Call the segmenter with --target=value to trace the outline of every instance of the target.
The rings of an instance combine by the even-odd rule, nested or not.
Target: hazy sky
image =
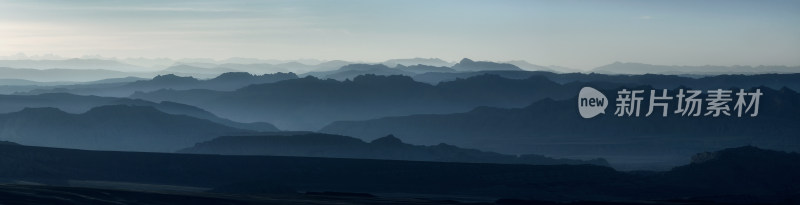
[[[108,57],[204,57],[220,59],[232,57],[252,57],[268,59],[290,59],[311,58],[332,60],[379,61],[393,58],[436,57],[451,61],[466,57],[481,60],[523,60],[542,65],[559,65],[586,69],[618,61],[674,65],[761,65],[800,65],[800,1],[530,1],[429,1],[211,1],[198,0],[182,1],[79,1],[12,1],[0,0],[0,55],[10,55],[22,52],[29,55],[55,54],[63,56],[101,55]]]

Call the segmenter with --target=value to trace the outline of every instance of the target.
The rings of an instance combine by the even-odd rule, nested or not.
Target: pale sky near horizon
[[[29,55],[53,54],[70,57],[89,55],[120,57],[216,58],[245,57],[268,59],[312,59],[366,61],[374,62],[398,58],[431,57],[454,61],[464,58],[495,61],[522,60],[541,65],[557,65],[583,69],[593,68],[617,61],[669,65],[800,65],[800,1],[738,1],[734,0],[688,1],[631,1],[627,0],[569,1],[470,1],[466,0],[408,1],[212,1],[203,0],[171,1],[152,0],[144,1],[40,1],[36,0],[18,1],[0,0],[0,56],[22,53]]]

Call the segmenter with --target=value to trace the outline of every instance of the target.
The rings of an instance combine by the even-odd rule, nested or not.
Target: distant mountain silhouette
[[[486,75],[432,85],[418,82],[404,76],[389,76],[361,75],[349,81],[326,80],[310,77],[249,86],[232,92],[224,92],[204,90],[188,90],[184,91],[162,90],[146,93],[136,93],[131,97],[154,101],[172,101],[196,106],[217,114],[222,117],[238,121],[264,121],[272,123],[283,129],[294,130],[316,130],[331,122],[341,120],[361,120],[389,116],[399,116],[412,114],[465,112],[481,105],[501,107],[519,107],[527,105],[534,101],[547,97],[562,99],[572,96],[579,90],[579,86],[561,86],[540,76],[518,80]]]
[[[89,85],[99,87],[110,87],[145,79],[137,77],[125,77],[123,78],[110,78],[101,80],[84,82],[70,81],[46,82],[32,81],[20,79],[0,79],[0,94],[5,94],[28,93],[34,90],[59,90],[66,91],[65,87],[80,86],[84,86]]]
[[[335,70],[352,63],[350,62],[337,60],[327,61],[321,61],[316,63],[308,64],[301,63],[309,61],[279,61],[252,59],[236,58],[220,61],[216,61],[212,59],[183,59],[176,61],[169,67],[155,73],[160,75],[173,74],[183,76],[190,76],[201,79],[213,78],[221,74],[231,72],[246,72],[256,75],[260,75],[276,73],[297,73],[318,72]]]
[[[308,64],[296,61],[282,62],[277,62],[253,60],[227,60],[220,62],[179,62],[175,65],[187,65],[195,68],[193,69],[201,68],[215,70],[234,70],[242,72],[246,72],[259,75],[280,72],[287,72],[302,73],[337,70],[341,67],[353,63],[339,60],[325,61],[315,64]]]
[[[414,76],[420,74],[435,72],[441,73],[487,71],[523,71],[518,67],[508,63],[498,63],[486,61],[475,61],[465,58],[456,64],[452,65],[439,59],[415,59],[393,60],[388,61],[381,64],[350,64],[342,66],[338,69],[334,70],[309,72],[302,75],[313,76],[324,79],[334,79],[339,80],[352,79],[360,75],[366,75],[370,74],[387,76],[392,75]]]
[[[582,119],[578,113],[575,98],[559,101],[545,99],[519,109],[508,109],[481,107],[465,113],[438,115],[417,115],[361,121],[342,121],[333,123],[323,128],[319,132],[346,135],[368,140],[389,134],[404,136],[407,142],[415,144],[431,144],[446,142],[459,146],[509,153],[528,153],[533,152],[554,156],[596,156],[606,158],[612,163],[626,160],[624,156],[654,157],[666,162],[661,167],[678,164],[689,155],[700,151],[752,144],[771,149],[800,151],[800,140],[795,133],[800,132],[800,127],[794,125],[800,123],[800,94],[790,89],[775,90],[759,86],[763,94],[760,101],[760,112],[758,117],[728,117],[713,119],[709,117],[682,117],[673,113],[668,117],[643,117],[648,107],[648,102],[642,102],[642,117],[611,117],[615,110],[614,104],[608,106],[604,115],[589,119]],[[612,103],[616,90],[606,93]],[[671,110],[677,106],[672,101]],[[640,87],[649,92],[650,88]]]
[[[173,75],[161,75],[149,80],[139,81],[128,84],[126,87],[138,88],[137,91],[144,92],[161,89],[187,90],[190,89],[203,89],[227,91],[237,89],[248,85],[257,84],[270,83],[285,80],[298,78],[294,73],[279,73],[259,75],[254,75],[243,72],[228,72],[211,79],[205,80],[200,80],[190,77],[180,77]]]
[[[127,72],[98,69],[65,69],[61,68],[45,69],[16,68],[0,67],[0,77],[8,79],[21,79],[33,81],[51,82],[54,81],[94,81],[111,78],[138,77],[148,78],[156,75],[152,73],[143,73]]]
[[[392,75],[402,75],[409,76],[414,74],[412,72],[399,69],[395,68],[390,68],[383,64],[349,64],[342,67],[336,70],[331,71],[313,72],[306,73],[306,75],[314,76],[323,79],[333,79],[338,80],[353,79],[358,76],[370,74],[373,75],[389,76]]]
[[[173,115],[165,113],[151,107],[118,105],[96,107],[82,114],[70,114],[54,108],[27,108],[21,111],[7,114],[0,114],[0,124],[2,128],[0,139],[28,145],[84,149],[101,150],[140,151],[171,152],[175,150],[189,146],[197,142],[208,140],[221,135],[228,135],[246,132],[245,130],[228,127],[210,121],[182,115]]]
[[[560,75],[551,72],[535,71],[474,71],[470,72],[432,72],[422,73],[412,76],[415,81],[423,82],[431,84],[437,84],[441,82],[452,81],[459,79],[464,79],[476,76],[487,75],[494,75],[505,78],[512,79],[524,79],[529,78],[532,76],[541,76]]]
[[[233,69],[221,67],[209,68],[198,67],[182,64],[178,65],[175,65],[167,68],[163,71],[170,73],[182,73],[195,74],[218,75],[223,73],[232,72],[241,72],[241,71]]]
[[[41,82],[28,80],[20,79],[0,79],[0,85],[7,86],[41,86],[56,85],[60,85],[69,84],[72,82],[63,82],[65,81],[59,82]]]
[[[166,101],[157,103],[141,100],[121,98],[90,96],[84,96],[61,93],[54,93],[50,94],[30,95],[0,95],[0,113],[16,112],[26,108],[51,107],[72,113],[82,113],[99,106],[114,105],[125,105],[148,106],[153,107],[164,113],[179,115],[184,115],[197,118],[209,120],[216,123],[236,128],[258,131],[279,131],[276,127],[271,124],[262,122],[246,123],[235,122],[227,119],[221,118],[209,112],[199,108],[183,104]]]
[[[70,58],[72,59],[56,60],[0,60],[0,67],[35,69],[77,69],[96,70],[100,69],[107,70],[123,71],[127,72],[134,71],[141,71],[145,68],[113,60],[93,59],[88,59]]]
[[[461,72],[457,73],[441,72],[430,72],[413,76],[414,80],[431,84],[435,84],[446,81],[452,81],[461,78],[468,78],[473,76],[486,75],[495,75],[511,79],[525,79],[534,76],[541,76],[560,84],[577,83],[601,83],[605,84],[612,83],[619,85],[633,86],[646,85],[661,89],[674,89],[682,86],[703,89],[715,89],[723,87],[749,87],[766,86],[775,89],[786,87],[796,90],[800,90],[800,74],[764,74],[744,75],[740,74],[734,75],[720,75],[701,77],[696,78],[673,75],[650,74],[636,75],[615,75],[591,73],[587,74],[583,73],[558,73],[539,71],[479,71],[477,72]]]
[[[304,72],[307,70],[314,69],[314,66],[308,65],[303,64],[295,62],[289,62],[291,63],[274,64],[254,63],[256,64],[233,63],[228,63],[216,65],[212,68],[222,69],[221,68],[236,70],[240,72],[246,72],[256,74],[264,74],[282,72],[282,73],[295,72]]]
[[[571,69],[562,69],[556,70],[552,68],[546,66],[536,65],[523,60],[519,60],[515,61],[508,61],[503,63],[506,63],[511,64],[518,67],[523,70],[532,71],[545,71],[549,72],[560,73],[577,72],[577,70]]]
[[[441,67],[426,65],[418,64],[416,65],[408,65],[410,66],[400,65],[396,66],[395,69],[404,70],[402,71],[407,71],[419,74],[419,73],[440,72],[455,72],[457,71],[449,67]]]
[[[298,78],[294,73],[279,73],[259,75],[254,75],[243,72],[232,72],[221,74],[214,78],[206,80],[201,80],[191,77],[183,77],[172,74],[163,75],[159,75],[149,80],[142,80],[126,83],[98,84],[87,84],[67,86],[56,86],[50,89],[37,89],[24,94],[38,94],[45,93],[64,92],[83,95],[91,95],[121,97],[126,97],[136,92],[147,92],[162,89],[187,90],[192,89],[202,89],[228,91],[233,90],[249,85],[276,82],[278,81]]]
[[[142,80],[146,80],[145,78],[133,77],[126,77],[122,78],[111,78],[94,81],[82,82],[76,82],[72,84],[103,84],[122,83],[128,83]]]
[[[510,71],[484,71],[465,73],[448,73],[443,75],[453,79],[433,85],[416,81],[409,77],[364,75],[348,81],[338,81],[309,78],[286,80],[273,83],[258,84],[230,92],[222,92],[206,90],[162,90],[145,93],[136,93],[133,97],[153,101],[173,101],[202,108],[225,118],[243,122],[260,121],[273,123],[282,129],[314,131],[334,121],[371,119],[390,116],[402,116],[414,114],[438,114],[466,112],[480,106],[507,108],[517,108],[526,106],[535,101],[545,98],[561,100],[575,96],[582,86],[590,86],[600,89],[616,89],[623,86],[632,87],[643,85],[652,85],[656,88],[674,89],[683,86],[701,89],[715,89],[720,88],[766,86],[776,89],[786,86],[800,89],[800,74],[724,75],[697,79],[670,75],[643,75],[627,76],[573,73],[569,74],[558,74],[547,72]],[[374,68],[373,64],[347,68],[354,70]],[[385,136],[390,133],[384,133],[373,137]]]
[[[602,159],[587,161],[567,159],[556,159],[538,155],[524,155],[518,156],[502,154],[471,149],[466,149],[442,143],[434,146],[418,146],[404,143],[399,139],[391,135],[376,139],[368,143],[352,137],[325,134],[311,133],[312,134],[265,136],[228,136],[216,138],[210,141],[199,143],[192,147],[177,151],[181,153],[210,154],[239,155],[301,156],[306,157],[319,157],[398,160],[427,161],[514,164],[537,164],[542,165],[565,164],[590,164],[604,166],[608,166],[607,162]]]
[[[497,70],[523,70],[518,67],[514,65],[506,63],[498,63],[487,61],[473,61],[467,58],[464,58],[458,63],[452,66],[453,69],[459,71],[474,71]]]
[[[413,58],[409,59],[393,59],[385,61],[381,64],[383,64],[389,67],[395,67],[399,65],[409,66],[416,65],[422,65],[434,67],[449,67],[453,65],[453,63],[450,63],[445,61],[438,58]]]
[[[446,73],[459,72],[492,71],[523,71],[518,67],[508,63],[498,63],[486,61],[473,61],[464,57],[459,63],[452,65],[438,59],[412,59],[392,61],[388,61],[382,64],[351,64],[343,66],[340,69],[328,71],[309,72],[304,74],[324,79],[329,78],[339,80],[352,79],[357,76],[370,74],[387,76],[390,75],[395,75],[416,76],[414,75],[435,72],[442,72]]]
[[[758,66],[754,67],[750,66],[713,66],[709,65],[705,66],[676,66],[654,65],[639,63],[628,63],[617,62],[607,65],[598,67],[593,70],[594,72],[612,74],[683,74],[706,75],[733,74],[754,74],[777,73],[800,73],[800,66],[789,67],[787,66]]]

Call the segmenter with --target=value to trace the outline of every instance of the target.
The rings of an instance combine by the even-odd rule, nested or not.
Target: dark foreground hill
[[[785,153],[748,147],[731,149],[715,152],[712,159],[676,168],[672,171],[643,174],[619,172],[606,167],[586,165],[526,165],[455,163],[289,157],[209,155],[88,151],[8,145],[0,145],[0,179],[8,181],[25,181],[65,186],[103,182],[112,187],[115,181],[119,186],[139,184],[182,186],[208,190],[237,190],[231,187],[260,184],[264,187],[285,187],[304,192],[355,192],[377,194],[402,193],[406,196],[428,195],[562,201],[587,200],[668,200],[672,199],[693,200],[701,199],[721,201],[744,198],[751,200],[739,202],[790,202],[798,199],[797,174],[800,170],[797,153]]]
[[[296,135],[241,136],[228,136],[216,138],[210,141],[199,143],[194,146],[178,151],[180,153],[239,155],[297,156],[310,157],[354,158],[361,159],[377,159],[423,161],[458,162],[484,163],[523,164],[552,165],[557,164],[590,164],[602,166],[608,166],[607,162],[602,159],[586,160],[556,159],[538,155],[508,155],[471,149],[466,149],[442,143],[434,146],[418,146],[404,143],[399,139],[391,135],[374,140],[368,143],[358,139],[345,136],[314,133]]]
[[[221,135],[239,134],[249,131],[234,128],[215,123],[211,121],[183,115],[174,115],[165,113],[151,107],[141,106],[115,105],[108,105],[94,108],[82,114],[70,114],[54,108],[27,108],[21,111],[7,114],[0,114],[0,139],[27,145],[46,146],[81,149],[170,152],[189,146],[197,142],[208,140]]]
[[[161,192],[130,190],[124,190],[113,188],[95,188],[60,186],[30,185],[12,185],[0,185],[0,199],[4,204],[25,205],[60,204],[90,204],[115,205],[168,204],[215,205],[246,205],[269,204],[294,205],[307,205],[311,204],[320,205],[348,204],[357,205],[372,205],[376,204],[387,205],[401,205],[405,204],[424,205],[439,205],[476,204],[471,202],[466,203],[453,200],[444,200],[435,198],[407,197],[381,197],[368,194],[352,193],[324,192],[298,194],[238,194],[198,192]],[[494,204],[490,201],[479,204]],[[497,204],[508,204],[501,201]]]
[[[760,195],[764,196],[800,194],[800,182],[800,154],[795,152],[789,153],[766,150],[751,146],[727,149],[715,152],[706,152],[697,154],[692,157],[692,163],[688,165],[677,167],[659,177],[658,181],[662,183],[668,183],[680,190],[682,194],[691,195],[698,193],[709,193],[708,198],[718,200],[726,197],[732,202],[739,200],[747,200],[738,197],[749,195]]]

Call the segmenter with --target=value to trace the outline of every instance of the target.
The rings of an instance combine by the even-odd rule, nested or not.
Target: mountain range
[[[510,107],[521,107],[546,97],[561,99],[572,96],[580,88],[576,85],[563,86],[541,77],[533,77],[526,79],[508,79],[489,75],[479,76],[432,85],[415,81],[410,77],[396,76],[361,75],[351,80],[339,81],[330,79],[326,80],[310,77],[280,81],[273,83],[252,85],[233,91],[189,90],[161,90],[150,92],[136,93],[130,97],[156,102],[171,101],[196,106],[228,119],[244,122],[257,121],[270,122],[283,129],[313,131],[331,122],[341,120],[362,120],[388,116],[398,116],[414,114],[464,112],[479,106]]]
[[[800,123],[800,109],[796,106],[800,101],[800,94],[787,88],[776,90],[765,87],[758,87],[763,94],[760,100],[760,109],[758,117],[729,117],[713,118],[709,116],[689,117],[672,113],[667,117],[656,116],[644,117],[649,105],[647,101],[642,102],[642,117],[618,117],[613,115],[616,107],[612,104],[605,109],[606,114],[590,119],[583,119],[578,113],[577,98],[562,100],[543,99],[523,108],[502,108],[480,107],[468,112],[453,114],[430,114],[390,117],[360,121],[339,121],[322,128],[319,132],[351,136],[367,140],[390,134],[401,136],[407,141],[414,144],[431,144],[446,142],[456,145],[490,151],[503,151],[507,153],[536,153],[562,157],[599,156],[618,163],[617,167],[634,166],[656,166],[662,169],[681,163],[687,156],[700,150],[719,149],[750,144],[777,150],[800,151],[800,139],[796,135],[800,130],[795,124]],[[636,164],[636,160],[653,162],[653,164]],[[606,96],[616,96],[616,91],[606,91]],[[671,101],[669,107],[676,109],[676,101]],[[650,87],[631,88],[626,89],[640,89],[650,91]],[[613,103],[613,98],[609,98],[609,103]]]
[[[523,70],[518,67],[512,64],[506,63],[499,63],[488,61],[474,61],[468,58],[464,58],[458,63],[452,66],[452,69],[459,71],[475,71],[498,70],[505,70],[509,71],[518,70],[516,71]]]
[[[86,112],[93,108],[101,106],[116,105],[146,106],[154,108],[162,112],[175,115],[183,115],[211,121],[223,125],[241,129],[260,131],[279,131],[276,127],[269,123],[261,122],[242,123],[219,117],[214,114],[199,108],[183,104],[166,101],[157,103],[141,100],[122,98],[90,96],[85,96],[63,93],[48,93],[50,94],[30,95],[0,95],[0,113],[7,113],[20,111],[26,108],[55,108],[70,113],[81,113]]]
[[[732,86],[743,87],[765,86],[777,89],[785,87],[800,91],[800,74],[787,74],[721,75],[698,77],[691,77],[656,74],[632,75],[622,75],[571,73],[557,73],[542,71],[491,71],[459,72],[447,67],[436,67],[424,65],[406,66],[400,65],[395,68],[391,68],[378,64],[374,65],[366,64],[352,64],[335,71],[312,73],[323,78],[331,78],[339,80],[353,79],[360,75],[372,74],[381,75],[403,75],[410,76],[416,81],[423,82],[434,85],[443,82],[489,74],[511,79],[525,79],[534,76],[541,76],[560,84],[579,82],[590,83],[605,83],[612,82],[617,84],[633,86],[638,85],[648,85],[658,88],[672,89],[682,86],[707,89]],[[162,89],[204,89],[229,91],[249,85],[276,82],[282,80],[298,78],[294,73],[281,73],[258,75],[254,75],[242,72],[231,72],[218,75],[206,80],[189,77],[181,77],[171,74],[157,76],[151,80],[133,77],[108,79],[88,82],[43,82],[15,79],[1,79],[0,83],[6,84],[0,87],[0,93],[9,94],[15,93],[30,94],[64,92],[85,95],[92,95],[122,97],[126,97],[137,91],[147,92]]]
[[[239,155],[297,156],[306,157],[319,157],[342,158],[398,160],[421,161],[457,162],[482,163],[523,164],[552,165],[559,164],[590,164],[602,166],[608,166],[608,162],[602,159],[585,160],[563,159],[556,159],[534,154],[516,156],[483,151],[472,149],[466,149],[442,143],[432,146],[423,146],[407,144],[392,135],[376,139],[368,143],[358,139],[346,136],[312,133],[295,135],[238,136],[229,136],[219,137],[209,141],[198,143],[191,147],[177,151],[181,153],[208,154]]]
[[[611,64],[598,67],[591,70],[594,72],[610,74],[631,74],[635,75],[640,74],[656,74],[687,75],[709,75],[732,74],[755,74],[778,73],[800,73],[800,66],[724,66],[714,66],[710,65],[702,66],[676,66],[654,65],[639,63],[628,63],[616,62]]]
[[[309,72],[304,75],[310,76],[314,76],[323,79],[333,79],[341,81],[348,79],[353,79],[358,76],[365,75],[379,75],[384,76],[397,75],[410,76],[415,73],[409,71],[398,69],[405,66],[399,64],[396,68],[391,68],[383,64],[350,64],[335,70],[329,71]]]
[[[513,79],[525,79],[534,76],[541,76],[559,84],[580,83],[591,83],[612,84],[631,86],[646,85],[661,89],[672,89],[680,87],[689,87],[701,89],[714,89],[722,87],[749,87],[766,86],[775,89],[779,89],[783,87],[787,87],[794,90],[800,90],[800,73],[788,74],[757,74],[749,75],[739,74],[692,77],[674,75],[654,74],[630,75],[617,75],[593,73],[557,73],[541,71],[479,71],[477,72],[462,72],[458,73],[440,72],[432,72],[420,74],[413,76],[414,80],[417,81],[432,84],[483,75],[496,75],[504,78]]]
[[[592,86],[599,89],[616,89],[624,86],[631,87],[646,85],[661,89],[675,89],[681,87],[704,89],[765,86],[775,89],[783,88],[800,89],[800,74],[725,75],[696,78],[666,75],[644,75],[626,76],[599,74],[582,74],[578,73],[562,74],[547,72],[515,71],[483,71],[464,73],[429,73],[417,75],[413,78],[401,76],[360,75],[348,80],[337,81],[308,77],[263,84],[255,84],[238,90],[223,92],[207,90],[165,90],[137,93],[131,97],[154,101],[172,101],[197,106],[229,119],[246,122],[253,121],[262,121],[274,123],[279,127],[292,130],[316,130],[334,121],[351,120],[363,120],[391,116],[402,116],[416,114],[439,114],[465,112],[479,106],[506,108],[519,108],[541,99],[548,98],[559,100],[573,97],[582,86]],[[382,65],[357,64],[345,68],[355,71],[367,70],[377,67],[392,69]],[[438,79],[444,80],[432,85],[424,82],[427,80]],[[307,116],[308,118],[298,119],[291,116]]]
[[[409,66],[418,65],[424,65],[436,67],[449,67],[455,64],[436,58],[410,58],[408,59],[392,59],[385,61],[381,63],[389,67],[395,67],[399,65]]]
[[[157,75],[165,70],[138,74],[156,76],[145,79],[135,77],[115,78],[66,86],[64,81],[34,81],[15,79],[16,70],[27,74],[20,76],[34,76],[55,73],[68,80],[71,75],[82,79],[97,78],[80,73],[91,71],[75,69],[55,69],[45,70],[12,68],[6,69],[13,78],[3,79],[8,85],[0,88],[17,94],[0,96],[0,112],[18,112],[26,107],[54,107],[73,114],[86,112],[95,107],[109,105],[130,105],[149,106],[170,115],[184,115],[213,122],[231,128],[254,131],[278,131],[270,122],[285,130],[321,131],[357,137],[368,141],[390,134],[396,134],[412,144],[432,145],[443,142],[459,146],[506,153],[534,153],[582,159],[601,156],[612,161],[661,161],[661,168],[681,163],[684,156],[697,151],[752,144],[780,150],[791,150],[796,140],[784,134],[793,130],[787,122],[795,122],[791,117],[748,119],[738,121],[731,119],[708,121],[704,119],[648,119],[632,124],[643,128],[627,132],[602,128],[596,131],[577,129],[552,123],[545,118],[527,118],[524,114],[547,113],[557,117],[561,113],[575,113],[574,107],[557,107],[540,100],[551,98],[554,104],[572,101],[580,88],[590,86],[607,92],[624,88],[667,89],[691,88],[704,90],[722,88],[761,88],[770,95],[789,96],[796,90],[800,90],[800,74],[790,73],[794,67],[753,67],[719,66],[670,68],[643,64],[615,63],[596,72],[617,73],[614,67],[648,70],[678,70],[677,75],[657,74],[628,75],[589,73],[565,73],[551,66],[526,65],[522,62],[493,62],[464,59],[452,65],[425,65],[445,62],[437,59],[400,59],[387,63],[372,64],[332,61],[312,65],[295,62],[271,62],[242,59],[222,61],[189,60],[174,65],[173,71],[200,72],[204,69],[215,70],[206,74],[214,77],[207,79],[170,74]],[[282,73],[258,75],[232,71],[267,72],[282,67],[304,67],[315,72],[302,74]],[[620,119],[612,119],[608,122],[589,124],[569,116],[564,121],[584,128],[605,126],[619,123]],[[687,125],[696,132],[676,132],[649,124]],[[784,113],[793,113],[794,108],[777,102],[796,102],[790,98],[769,102],[771,107],[785,109]],[[754,70],[746,74],[715,75],[717,71],[736,71]],[[712,131],[699,125],[723,128],[735,125],[730,131]],[[103,70],[94,74],[127,75],[127,72]],[[653,153],[636,159],[631,153]],[[699,135],[721,137],[713,140],[693,136]],[[533,109],[533,105],[549,107],[544,110]],[[403,119],[409,121],[400,123],[386,119]],[[758,128],[747,128],[746,123],[754,123]],[[765,130],[769,137],[763,137],[759,129]],[[109,98],[76,95],[114,96]],[[450,130],[446,126],[454,126],[461,130]],[[778,134],[771,130],[790,130]],[[669,133],[680,136],[667,139]],[[777,72],[777,74],[757,74],[763,72]],[[92,61],[74,61],[79,64]],[[442,122],[431,120],[438,117]],[[606,119],[607,115],[595,119]],[[54,93],[73,93],[68,95]]]
[[[484,71],[523,71],[518,66],[506,63],[500,63],[485,61],[473,61],[464,57],[460,62],[448,67],[440,63],[435,63],[423,64],[424,61],[417,64],[386,63],[382,64],[352,64],[343,66],[335,70],[305,73],[304,75],[309,75],[324,79],[334,79],[338,80],[353,79],[360,75],[365,75],[369,74],[386,76],[391,75],[415,76],[415,75],[433,72],[442,73],[450,73]]]
[[[151,107],[141,106],[115,105],[107,105],[93,108],[85,113],[77,114],[72,114],[53,108],[26,108],[18,112],[0,114],[0,124],[3,128],[0,132],[0,139],[27,145],[81,149],[102,150],[165,152],[171,152],[181,148],[187,147],[197,142],[208,140],[217,136],[246,133],[251,131],[224,126],[211,121],[182,115],[174,115],[165,113]]]
[[[18,94],[29,94],[54,93],[63,92],[81,95],[90,95],[120,97],[126,97],[136,92],[146,92],[164,89],[177,90],[203,89],[225,91],[230,91],[250,85],[268,83],[297,78],[294,73],[279,73],[259,75],[255,75],[244,72],[227,72],[219,75],[213,78],[202,80],[191,77],[184,77],[171,74],[163,75],[159,75],[151,79],[134,81],[135,82],[119,82],[88,84],[71,85],[67,86],[55,86],[51,88],[40,88],[25,92],[21,92]]]
[[[520,60],[503,62],[475,61],[465,58],[456,63],[452,63],[435,58],[390,59],[386,61],[369,63],[334,60],[329,61],[311,60],[284,61],[241,58],[235,58],[219,61],[211,59],[158,59],[130,58],[126,59],[104,58],[64,58],[62,59],[11,59],[0,60],[0,74],[6,78],[47,82],[56,81],[77,81],[82,82],[113,78],[135,77],[148,78],[158,75],[174,74],[204,79],[211,78],[226,72],[247,72],[258,75],[280,72],[291,72],[324,78],[342,67],[352,64],[386,65],[387,67],[419,74],[427,72],[464,72],[510,70],[544,71],[558,73],[566,73],[591,72],[609,74],[637,75],[642,74],[663,74],[693,76],[703,76],[729,74],[745,74],[796,73],[800,72],[800,66],[676,66],[618,62],[597,67],[587,71],[555,66],[542,66]],[[59,73],[57,78],[48,77],[49,75],[41,75],[42,72]],[[336,79],[342,79],[348,74],[340,74]]]

